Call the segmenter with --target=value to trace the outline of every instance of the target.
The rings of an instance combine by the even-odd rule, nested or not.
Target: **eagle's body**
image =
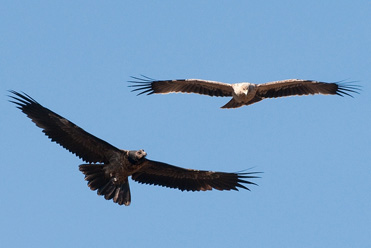
[[[232,108],[239,107],[241,104],[245,104],[251,102],[254,98],[257,90],[257,86],[256,84],[246,83],[235,83],[237,84],[232,84],[232,89],[233,89],[232,93],[232,97],[233,97],[227,104],[222,107],[224,108]]]
[[[230,101],[221,108],[237,108],[245,105],[249,105],[260,101],[267,98],[273,98],[298,95],[312,95],[316,94],[329,95],[337,95],[342,96],[346,95],[351,96],[350,93],[358,93],[360,86],[354,85],[322,82],[311,80],[291,79],[260,84],[255,84],[246,82],[233,84],[229,84],[220,82],[197,79],[163,80],[157,81],[146,77],[142,78],[132,77],[137,81],[129,81],[135,84],[130,87],[137,87],[132,91],[142,91],[137,95],[146,94],[165,94],[174,92],[189,93],[195,93],[203,95],[222,97],[233,97]]]
[[[245,173],[229,173],[186,169],[163,163],[146,159],[146,154],[143,150],[133,151],[119,149],[104,141],[90,134],[68,120],[41,105],[32,98],[26,94],[22,94],[14,91],[9,91],[16,96],[10,96],[19,109],[29,117],[38,127],[42,128],[44,133],[53,141],[59,144],[88,163],[80,165],[79,168],[84,174],[89,186],[92,190],[97,190],[98,195],[103,195],[108,200],[113,199],[113,201],[121,205],[129,205],[131,201],[130,191],[128,177],[140,183],[157,185],[189,191],[202,191],[214,189],[221,190],[238,190],[238,188],[249,189],[243,184],[256,184],[245,179],[256,178],[255,172]]]

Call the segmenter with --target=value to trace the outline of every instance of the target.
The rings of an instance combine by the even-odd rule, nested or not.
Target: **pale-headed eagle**
[[[249,105],[260,101],[267,98],[273,98],[299,95],[311,95],[318,94],[329,95],[350,96],[352,97],[350,93],[358,93],[359,89],[359,85],[320,82],[311,80],[292,79],[270,82],[262,84],[255,84],[246,82],[233,84],[197,79],[163,80],[157,81],[144,76],[142,78],[132,77],[135,81],[128,81],[134,84],[129,87],[136,87],[133,91],[141,91],[138,95],[147,93],[147,95],[156,94],[165,94],[174,92],[189,93],[195,93],[205,95],[220,97],[233,97],[230,101],[220,108],[237,108],[245,105]]]
[[[178,189],[182,191],[203,191],[215,189],[220,190],[237,190],[241,188],[249,190],[245,184],[256,184],[247,180],[257,178],[256,172],[240,173],[229,173],[186,169],[160,162],[150,160],[145,158],[147,154],[143,150],[133,151],[119,149],[104,141],[90,134],[68,120],[41,105],[28,95],[24,93],[23,94],[13,91],[9,91],[16,96],[12,96],[10,102],[15,103],[19,109],[29,117],[49,138],[88,163],[79,166],[80,171],[84,174],[89,186],[91,190],[97,190],[97,195],[103,195],[108,200],[112,199],[117,204],[129,206],[131,199],[128,177],[130,176],[135,181],[145,184],[156,185]]]

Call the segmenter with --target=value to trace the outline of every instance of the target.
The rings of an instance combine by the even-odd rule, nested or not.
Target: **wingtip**
[[[258,186],[258,184],[254,182],[247,180],[248,179],[252,179],[261,178],[261,177],[256,175],[256,174],[260,174],[264,172],[243,172],[247,170],[243,170],[236,173],[238,177],[238,180],[236,185],[236,189],[241,188],[251,191],[246,185],[253,185]]]
[[[14,95],[8,95],[9,98],[12,98],[8,100],[8,101],[14,104],[16,104],[18,109],[23,110],[24,107],[30,104],[38,104],[36,100],[35,100],[30,96],[24,92],[22,91],[18,92],[14,90],[9,90],[7,91]]]
[[[360,91],[362,91],[362,85],[354,84],[355,83],[360,82],[358,81],[350,81],[342,80],[334,83],[338,86],[337,87],[335,94],[338,95],[342,97],[347,96],[354,98],[354,96],[350,93],[359,94],[360,94]]]
[[[129,77],[133,79],[137,81],[130,80],[129,82],[136,83],[138,83],[139,80],[139,84],[141,82],[148,82],[157,81],[154,79],[149,77],[142,74],[140,74],[141,77],[133,76],[131,76]]]

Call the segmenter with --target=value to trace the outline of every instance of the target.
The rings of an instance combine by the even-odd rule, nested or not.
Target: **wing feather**
[[[154,94],[165,94],[175,92],[189,93],[193,93],[212,96],[222,97],[227,96],[232,96],[233,89],[231,85],[232,84],[228,84],[214,81],[210,81],[198,79],[187,79],[169,80],[165,80],[157,81],[146,77],[142,78],[132,77],[136,81],[128,81],[134,84],[128,87],[136,87],[131,91],[140,91],[137,95],[145,94],[149,95]]]
[[[79,157],[85,161],[91,163],[95,163],[99,162],[104,163],[108,163],[109,158],[113,152],[120,152],[119,149],[100,139],[90,134],[68,120],[41,105],[28,95],[24,93],[22,94],[15,91],[9,91],[16,96],[9,96],[16,101],[10,100],[10,102],[15,103],[19,109],[29,117],[38,127],[42,128],[44,133],[52,140]]]
[[[336,83],[328,83],[311,80],[291,79],[286,80],[271,82],[263,84],[259,84],[257,90],[257,95],[263,98],[272,98],[299,95],[321,94],[326,95],[337,95],[342,96],[346,95],[352,97],[351,93],[356,93],[358,94],[360,90],[360,86],[356,85],[351,85],[346,83],[342,84]]]
[[[257,172],[243,173],[231,173],[207,171],[188,169],[178,167],[164,163],[150,160],[146,160],[144,166],[138,171],[132,175],[132,179],[140,183],[161,186],[178,189],[182,191],[202,191],[215,189],[220,190],[237,190],[240,188],[250,190],[244,185],[249,184],[257,185],[254,183],[246,179],[259,178],[253,174]]]

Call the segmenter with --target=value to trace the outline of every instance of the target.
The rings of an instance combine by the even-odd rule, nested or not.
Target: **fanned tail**
[[[232,98],[228,103],[221,107],[222,108],[238,108],[244,105],[244,103],[240,102],[242,103],[240,103],[234,100],[236,99]]]
[[[119,184],[115,181],[115,178],[107,177],[105,173],[103,164],[83,164],[79,166],[79,170],[85,175],[85,180],[88,181],[88,185],[91,190],[97,190],[97,195],[103,195],[106,200],[114,199],[112,200],[120,205],[126,205],[126,206],[130,205],[131,199],[130,191],[129,182],[127,181],[123,183]]]

